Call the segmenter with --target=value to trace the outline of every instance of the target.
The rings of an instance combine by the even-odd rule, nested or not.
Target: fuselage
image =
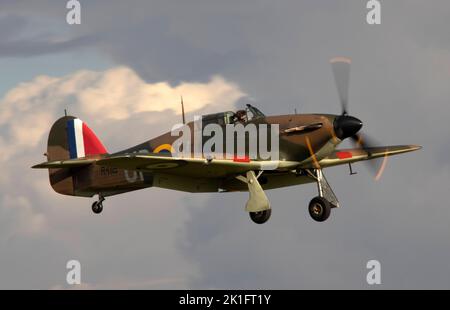
[[[184,126],[191,131],[189,156],[207,158],[212,155],[218,157],[218,153],[204,153],[203,148],[214,135],[204,135],[206,127],[211,124],[215,124],[217,129],[222,128],[222,137],[216,141],[223,141],[223,146],[221,154],[225,159],[236,160],[268,160],[261,157],[260,151],[252,155],[249,150],[255,139],[259,140],[256,144],[258,148],[264,143],[268,149],[274,149],[273,136],[270,132],[262,132],[270,129],[273,124],[277,129],[277,160],[284,161],[295,161],[306,164],[312,161],[316,161],[329,155],[341,141],[336,135],[334,129],[334,121],[338,115],[318,114],[301,114],[255,117],[244,122],[234,123],[221,122],[222,113],[202,117],[205,122],[190,122]],[[189,177],[172,174],[169,168],[163,172],[156,171],[132,171],[95,165],[91,165],[71,172],[73,185],[73,190],[56,190],[62,193],[79,196],[92,196],[100,192],[105,196],[113,195],[144,188],[153,187],[158,187],[190,192],[207,192],[247,190],[246,185],[232,177],[218,177],[215,171],[209,171],[206,167],[193,176]],[[98,156],[103,157],[135,153],[143,154],[156,153],[166,156],[174,156],[173,144],[183,135],[174,135],[173,129],[157,137],[135,146],[113,154]],[[296,176],[291,173],[273,171],[263,175],[261,185],[266,189],[276,188],[312,182],[311,178],[304,176]],[[245,153],[240,155],[237,151],[237,144],[235,140],[233,150],[228,149],[226,141],[230,139],[230,133],[227,129],[231,124],[247,128],[256,128],[256,137],[248,133],[244,134]],[[200,136],[200,144],[194,140]],[[232,132],[234,138],[238,135]]]
[[[260,147],[261,139],[263,135],[269,150],[272,145],[271,136],[269,133],[261,134],[261,130],[270,130],[270,125],[278,125],[279,160],[303,161],[311,157],[311,152],[319,157],[326,157],[342,141],[337,138],[334,132],[333,122],[337,115],[321,114],[294,114],[290,115],[268,116],[252,119],[247,122],[240,124],[218,124],[222,129],[223,136],[221,137],[222,145],[222,158],[233,159],[237,157],[249,157],[253,160],[265,160],[268,158],[261,158],[259,151],[253,159],[249,151],[253,139],[257,139]],[[181,136],[171,131],[169,131],[157,137],[135,146],[113,154],[114,155],[133,153],[173,153],[173,143]],[[225,127],[243,125],[244,129],[253,125],[256,130],[256,136],[252,136],[247,132],[244,137],[245,151],[244,155],[237,153],[236,140],[236,136],[230,139],[235,141],[233,150],[227,149],[230,131]],[[192,136],[190,140],[190,157],[206,157],[212,154],[195,151],[196,141],[194,141],[198,135],[199,128],[196,128],[195,122],[190,122],[185,126],[188,127]],[[203,150],[204,147],[212,137],[205,135],[200,135],[201,147],[197,149]],[[202,122],[203,130],[209,123]],[[306,128],[311,125],[316,127]],[[262,128],[261,125],[268,125]]]

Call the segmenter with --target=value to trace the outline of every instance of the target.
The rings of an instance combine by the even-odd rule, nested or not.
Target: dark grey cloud
[[[89,267],[89,283],[145,282],[143,278],[184,278],[183,286],[194,288],[370,288],[365,281],[367,260],[378,259],[382,265],[382,288],[450,288],[450,248],[448,219],[450,215],[446,200],[450,175],[446,138],[450,133],[449,121],[450,44],[447,33],[450,4],[444,0],[382,2],[382,25],[370,26],[365,23],[365,1],[235,1],[107,1],[83,2],[83,25],[66,29],[72,38],[94,37],[100,40],[88,43],[115,62],[132,67],[147,81],[168,81],[174,85],[183,80],[204,80],[217,73],[238,83],[268,115],[290,113],[296,108],[302,112],[339,112],[338,99],[328,61],[332,56],[343,55],[353,58],[350,92],[350,112],[364,121],[364,130],[386,144],[414,143],[424,145],[424,150],[390,159],[385,173],[380,182],[374,182],[361,163],[354,166],[359,175],[349,177],[345,166],[325,171],[343,206],[333,211],[331,219],[322,225],[311,221],[305,207],[317,191],[313,185],[268,191],[274,209],[272,219],[262,227],[252,224],[243,210],[247,194],[189,195],[154,189],[111,199],[107,217],[114,217],[118,226],[111,227],[100,220],[79,214],[73,221],[66,213],[70,209],[59,211],[66,221],[86,232],[77,237],[74,229],[56,245],[47,240],[38,241],[30,250],[47,249],[52,253],[63,244],[78,243],[74,250],[64,250],[56,256],[63,262],[66,256],[81,256]],[[12,271],[2,278],[2,286],[25,286],[24,281],[30,281],[29,287],[49,286],[58,280],[42,272],[23,277],[16,276],[28,259],[14,260],[15,256],[27,256],[27,243],[19,243],[15,248],[3,246],[10,253],[7,259]],[[17,15],[57,19],[63,10],[49,0],[29,8],[22,8],[11,2],[7,6],[12,16]],[[177,197],[166,208],[153,212],[153,206],[173,195]],[[44,257],[33,259],[41,270],[55,271]],[[22,24],[11,16],[8,25]],[[70,208],[75,208],[79,200],[71,200]],[[63,205],[67,200],[62,196],[57,201]],[[141,132],[131,124],[132,132]],[[83,46],[82,42],[75,42],[73,46]]]
[[[67,52],[84,47],[90,47],[94,42],[98,42],[99,38],[92,36],[84,36],[71,39],[59,41],[59,42],[43,40],[36,41],[32,40],[13,40],[0,43],[0,57],[33,57],[43,55]]]
[[[66,52],[100,43],[100,37],[92,34],[71,36],[66,33],[62,33],[57,29],[44,29],[52,24],[44,21],[40,22],[33,18],[12,13],[10,14],[4,14],[0,15],[0,57],[29,57]],[[34,23],[38,24],[37,28]]]
[[[27,27],[28,23],[27,24],[27,19],[23,17],[15,15],[7,15],[1,18],[0,19],[0,37],[3,40],[9,39],[13,37],[18,33],[19,33]]]

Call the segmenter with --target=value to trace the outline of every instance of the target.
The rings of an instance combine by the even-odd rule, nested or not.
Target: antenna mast
[[[183,124],[187,124],[185,122],[185,116],[184,105],[183,98],[181,95],[181,100],[182,114],[182,118]]]

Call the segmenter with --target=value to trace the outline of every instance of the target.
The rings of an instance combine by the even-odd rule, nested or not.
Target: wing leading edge
[[[351,163],[368,160],[400,154],[415,151],[421,149],[421,146],[413,145],[399,145],[397,146],[388,146],[374,147],[362,149],[348,149],[336,150],[329,156],[319,161],[318,163],[321,168],[324,168],[338,165]]]

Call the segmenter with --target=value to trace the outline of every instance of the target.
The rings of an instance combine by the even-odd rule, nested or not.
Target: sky
[[[450,112],[450,40],[448,34],[450,3],[445,0],[420,1],[416,0],[381,1],[381,25],[366,24],[366,1],[357,0],[207,1],[203,0],[165,1],[81,0],[81,25],[67,25],[65,1],[47,0],[32,1],[0,0],[0,167],[0,288],[37,289],[112,288],[129,289],[450,289],[450,210],[447,198],[450,181],[448,116]],[[250,102],[269,115],[294,113],[340,113],[340,108],[328,59],[344,55],[352,59],[348,112],[364,121],[363,131],[385,145],[416,144],[424,146],[420,151],[390,158],[381,180],[376,182],[364,164],[354,164],[357,175],[349,176],[347,167],[328,168],[324,172],[342,204],[325,223],[316,223],[308,216],[307,205],[317,193],[314,184],[267,191],[273,209],[271,219],[263,225],[253,224],[244,210],[248,193],[192,194],[153,188],[107,198],[102,215],[94,215],[90,208],[93,199],[62,196],[52,192],[46,171],[31,170],[30,166],[43,161],[48,132],[53,122],[67,110],[83,120],[95,131],[110,152],[118,151],[170,130],[173,124],[180,122],[179,99],[183,95],[188,119],[200,114],[239,108]],[[66,282],[66,262],[74,259],[81,263],[81,286],[69,286]],[[371,286],[366,283],[367,262],[374,259],[381,263],[381,285]]]

